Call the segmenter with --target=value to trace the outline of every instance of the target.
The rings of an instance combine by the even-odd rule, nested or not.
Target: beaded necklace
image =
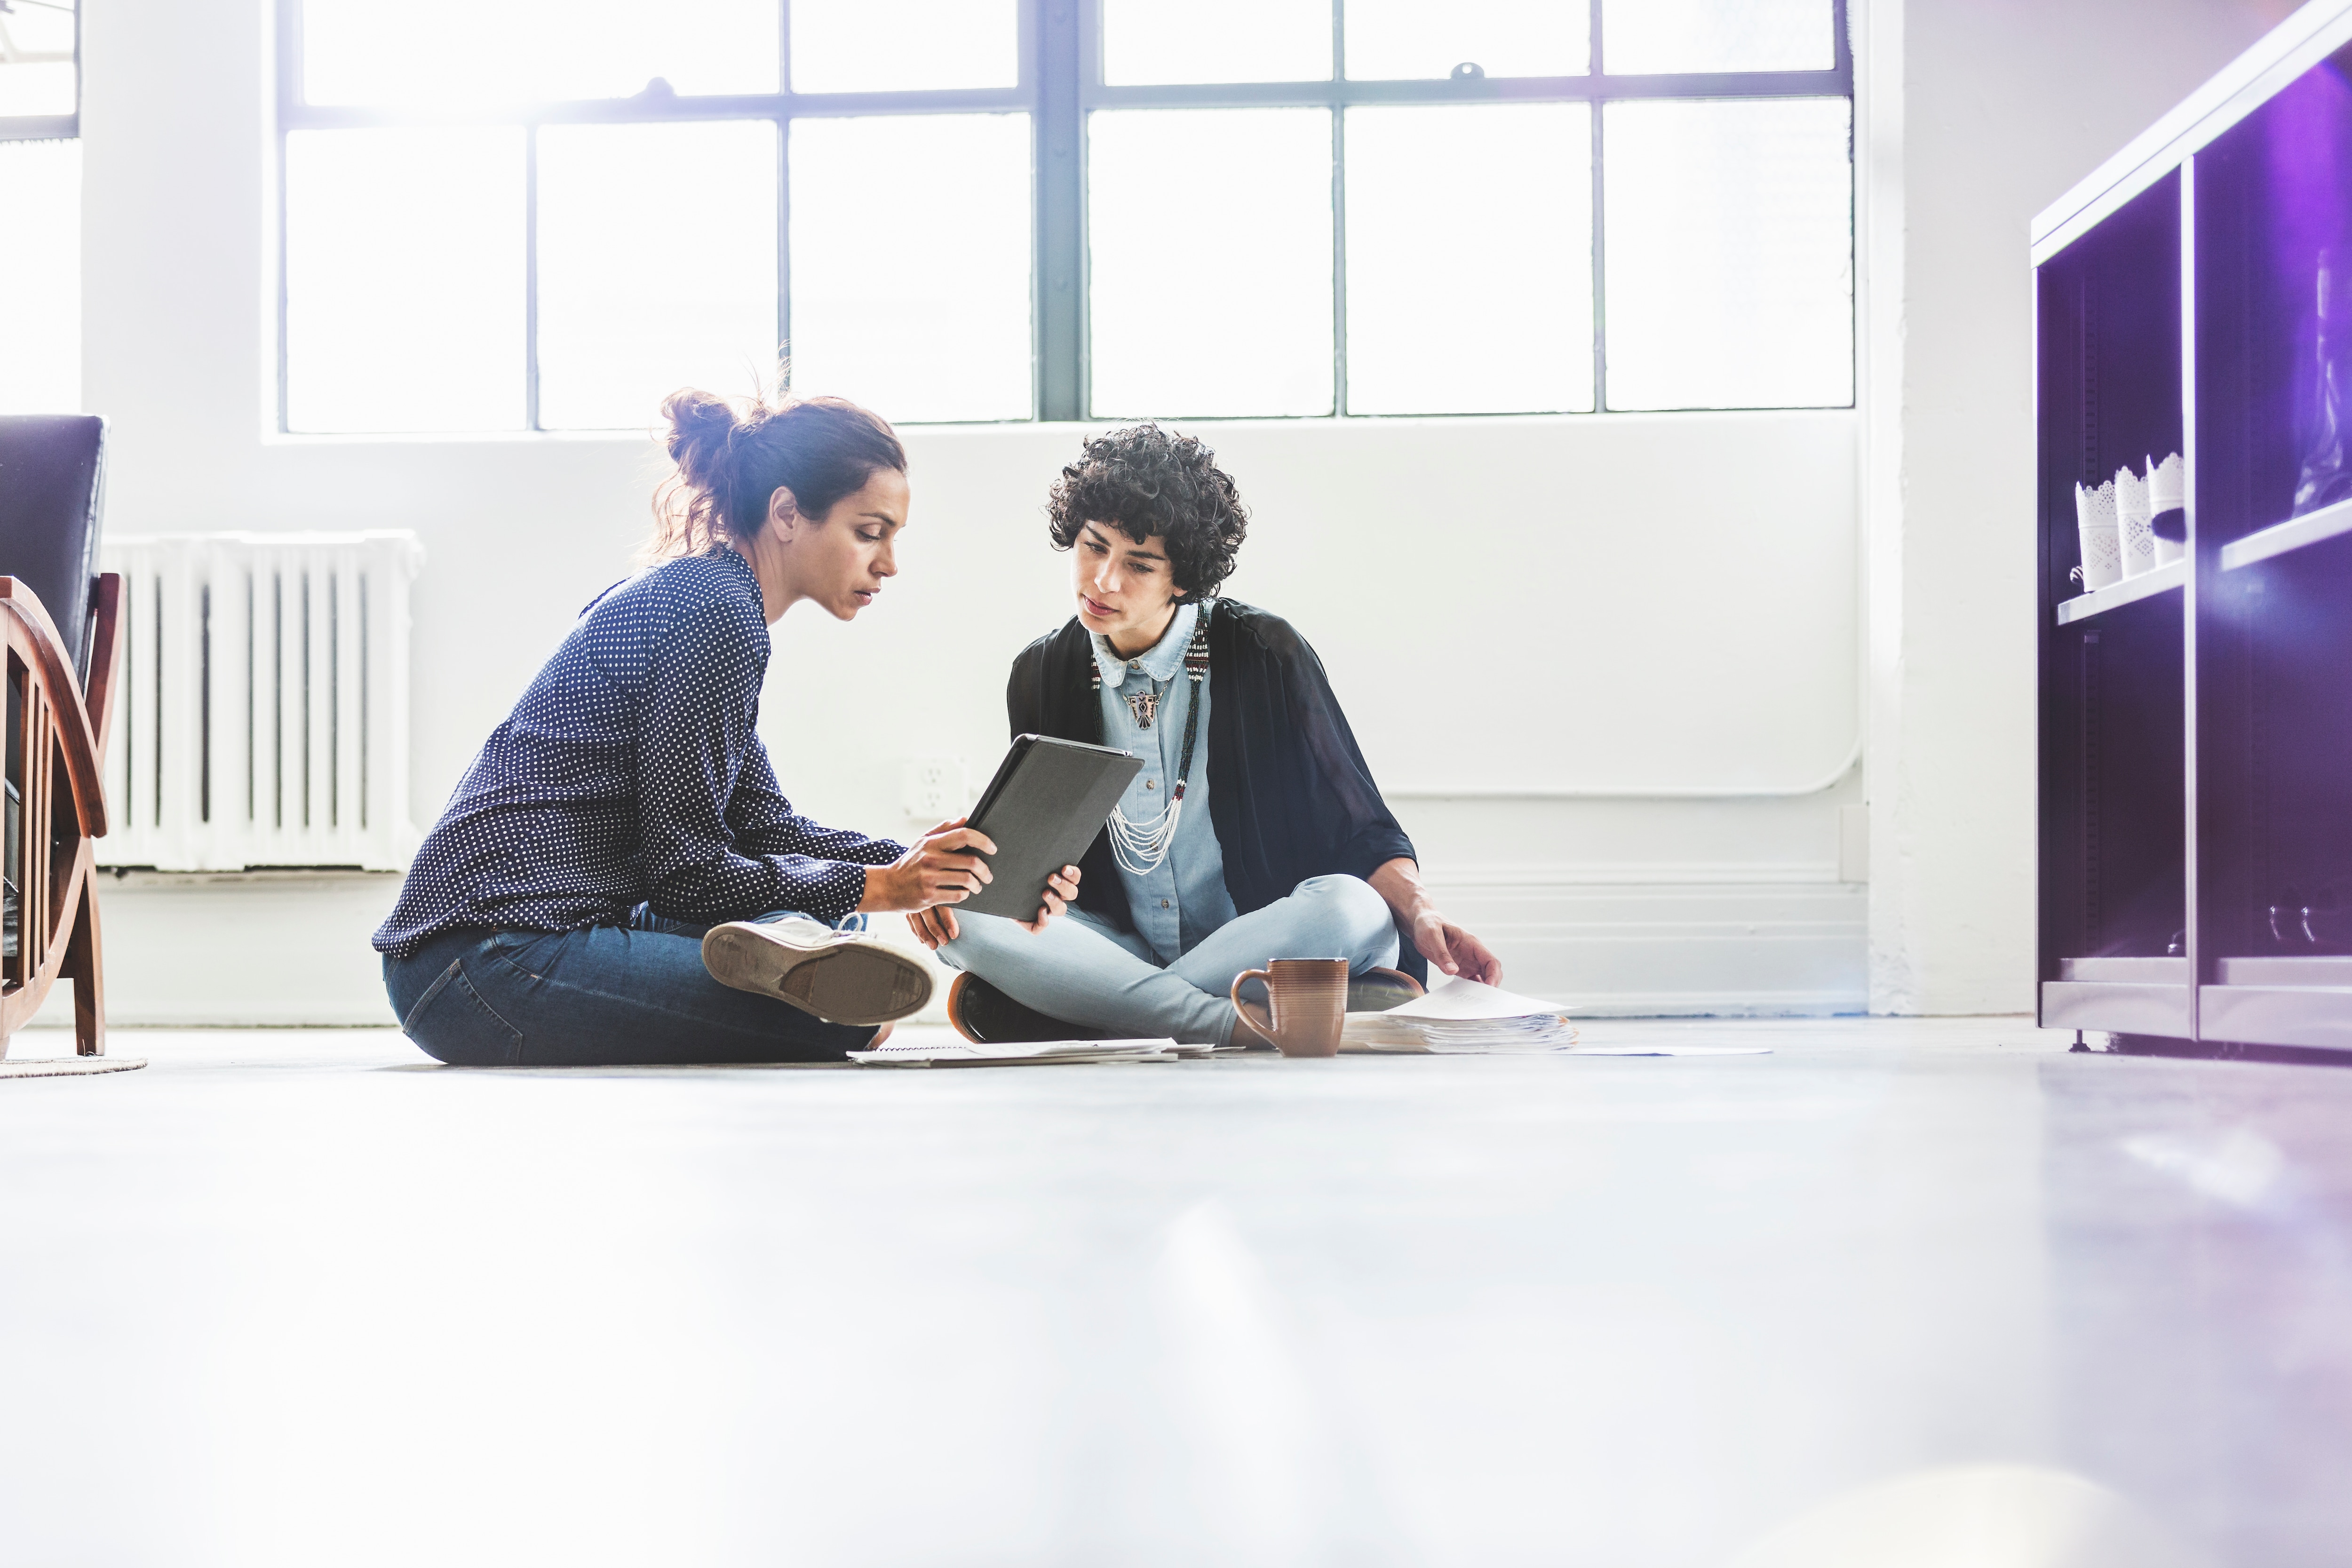
[[[1208,627],[1214,599],[1201,602],[1183,663],[1192,689],[1178,775],[1164,808],[1139,823],[1115,805],[1107,822],[1115,858],[1123,869],[1140,876],[1159,868],[1170,853],[1181,817],[1195,749],[1203,684],[1209,669]],[[1155,682],[1151,690],[1128,700],[1139,729],[1150,730],[1162,693],[1161,684]],[[1099,660],[1089,659],[1092,690],[1100,693],[1102,682]]]

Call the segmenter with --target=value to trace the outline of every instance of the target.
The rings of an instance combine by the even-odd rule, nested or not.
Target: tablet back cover
[[[997,845],[997,853],[988,858],[993,879],[981,892],[951,908],[1027,921],[1036,917],[1049,875],[1079,861],[1142,763],[1140,760],[1122,752],[1046,737],[1021,736],[984,795],[971,824]]]

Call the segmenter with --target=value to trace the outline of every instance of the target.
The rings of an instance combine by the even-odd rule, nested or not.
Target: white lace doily
[[[2113,481],[2119,540],[2122,575],[2129,578],[2154,569],[2157,563],[2147,480],[2126,466],[2117,469]]]
[[[2185,508],[2185,466],[2181,455],[2175,451],[2158,463],[2151,459],[2148,474],[2149,506],[2152,517]],[[2166,539],[2159,536],[2155,542],[2157,563],[2160,565],[2182,560],[2185,551],[2184,541]]]
[[[2111,585],[2121,579],[2122,568],[2115,488],[2111,481],[2091,489],[2077,484],[2078,536],[2082,553],[2082,572],[2084,589],[2091,590]]]

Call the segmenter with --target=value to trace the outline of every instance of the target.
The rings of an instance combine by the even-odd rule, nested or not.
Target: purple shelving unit
[[[2352,3],[2305,8],[2035,221],[2032,244],[2035,286],[2040,714],[2039,1011],[2042,1023],[2203,1045],[2352,1049]],[[2074,489],[2173,450],[2186,456],[2187,547],[2183,562],[2087,595],[2071,575],[2080,560]]]

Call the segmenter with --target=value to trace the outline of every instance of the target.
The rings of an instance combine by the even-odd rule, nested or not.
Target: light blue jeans
[[[1181,1043],[1226,1045],[1235,1026],[1228,992],[1237,976],[1275,958],[1345,957],[1353,974],[1396,963],[1399,938],[1387,902],[1360,878],[1331,874],[1303,880],[1289,896],[1229,921],[1164,968],[1140,937],[1077,910],[1033,935],[1004,917],[958,914],[959,937],[936,951],[944,963],[985,980],[1020,1004],[1060,1020],[1123,1037],[1171,1037]]]

